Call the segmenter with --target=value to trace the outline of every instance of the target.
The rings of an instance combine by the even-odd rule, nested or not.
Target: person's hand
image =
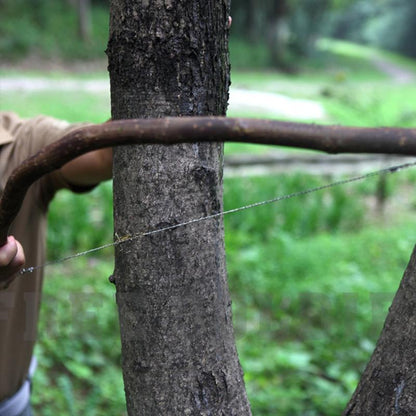
[[[6,244],[0,247],[0,289],[4,289],[8,287],[10,283],[14,280],[19,270],[21,269],[25,262],[25,258],[23,249],[21,245],[13,236],[9,236],[7,240]]]

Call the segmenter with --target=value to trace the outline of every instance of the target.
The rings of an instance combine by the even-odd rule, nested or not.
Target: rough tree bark
[[[129,415],[249,415],[250,411],[234,340],[230,301],[226,278],[222,220],[215,220],[150,236],[117,248],[114,273],[121,331],[123,374]],[[146,0],[112,0],[108,49],[113,119],[193,115],[221,115],[225,113],[228,95],[229,69],[227,38],[228,0],[170,0],[150,2]],[[196,143],[170,146],[142,146],[115,150],[114,175],[115,232],[121,235],[136,233],[151,227],[159,228],[222,210],[222,144]]]
[[[362,376],[357,388],[344,412],[344,416],[369,416],[378,415],[383,416],[406,415],[410,416],[416,414],[416,304],[416,248],[415,248],[398,290],[391,306],[375,350]]]

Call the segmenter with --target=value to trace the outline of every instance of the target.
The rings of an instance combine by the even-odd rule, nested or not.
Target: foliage
[[[264,1],[260,4],[251,0],[237,0],[232,3],[232,12],[235,17],[232,30],[232,38],[237,37],[238,41],[245,41],[268,52],[268,60],[263,60],[266,64],[289,70],[298,69],[298,59],[305,55],[312,56],[316,53],[315,40],[324,36],[331,36],[389,49],[412,56],[416,56],[414,39],[416,35],[414,22],[416,14],[416,3],[412,0],[381,0],[377,2],[368,2],[360,0],[349,1],[343,0],[286,0],[277,2],[269,1]],[[258,64],[254,59],[253,64]]]
[[[416,4],[414,1],[402,0],[384,0],[385,8],[378,13],[370,22],[367,26],[365,36],[373,44],[385,48],[390,49],[416,58],[416,46],[414,40],[416,36],[416,29],[414,23],[416,19]]]
[[[105,261],[84,258],[72,263],[55,266],[48,275],[43,294],[42,310],[39,330],[40,338],[36,348],[36,354],[40,363],[34,383],[33,406],[42,416],[57,415],[120,415],[125,415],[125,401],[120,367],[121,350],[118,329],[117,311],[114,296],[114,289],[107,279],[112,271],[112,260]],[[82,231],[93,234],[85,227]]]
[[[269,0],[260,3],[247,0],[232,1],[232,13],[235,17],[232,30],[238,38],[267,51],[271,66],[277,67],[290,71],[297,67],[295,62],[300,56],[308,54],[313,50],[313,42],[320,31],[330,0],[286,0],[277,2]]]
[[[260,235],[247,234],[226,228],[226,245],[229,253],[228,260],[229,278],[234,301],[234,314],[238,343],[250,398],[256,415],[293,415],[297,414],[326,415],[340,414],[350,396],[373,349],[385,315],[406,263],[415,236],[406,234],[405,228],[387,231],[376,227],[367,227],[359,232],[339,234],[318,234],[311,238],[297,238],[288,233],[279,232],[269,241],[262,241]]]
[[[336,187],[326,192],[317,192],[310,195],[295,198],[281,203],[269,204],[226,219],[230,226],[238,224],[238,229],[249,235],[259,234],[264,241],[277,232],[283,234],[288,233],[299,238],[325,231],[335,232],[348,230],[359,229],[363,218],[363,208],[356,204],[354,196],[348,194],[342,187]],[[290,175],[281,175],[278,180],[270,180],[270,177],[249,178],[230,178],[225,184],[225,192],[227,196],[225,210],[232,209],[227,203],[230,199],[237,206],[242,206],[262,200],[272,199],[277,196],[290,194],[299,190],[308,189],[322,185],[322,180],[317,177],[301,174],[294,174]],[[244,217],[243,222],[240,216]]]
[[[67,253],[78,251],[84,251],[101,244],[112,240],[113,229],[112,204],[112,187],[110,182],[99,186],[92,192],[88,194],[88,198],[82,195],[75,195],[68,191],[61,191],[54,201],[53,206],[49,214],[48,243],[48,256],[52,259],[56,259],[63,256]],[[62,223],[62,218],[67,219]]]
[[[286,0],[277,2],[270,0],[259,2],[251,0],[233,0],[232,5],[231,51],[233,67],[277,67],[290,71],[299,70],[299,60],[304,56],[312,56],[316,53],[315,40],[328,35],[370,44],[415,56],[415,30],[416,3],[412,0],[381,0],[377,2],[334,0]],[[78,35],[78,22],[76,8],[66,1],[44,0],[1,0],[2,12],[0,16],[0,55],[4,61],[29,57],[61,59],[65,61],[77,59],[103,59],[108,36],[108,2],[104,0],[96,0],[92,2],[91,17],[92,32],[90,41],[85,42]]]
[[[89,42],[85,42],[77,36],[78,25],[76,9],[66,1],[44,0],[2,0],[1,6],[2,10],[0,17],[0,55],[9,59],[17,59],[28,55],[55,59],[64,58],[69,59],[102,58],[108,37],[108,5],[95,5],[92,14],[92,37]]]
[[[416,48],[414,40],[416,35],[416,29],[414,23],[416,16],[416,3],[412,0],[381,0],[377,2],[368,2],[356,0],[345,5],[343,9],[334,11],[332,15],[333,21],[333,25],[330,33],[335,36],[354,41],[363,42],[376,46],[389,49],[412,57],[416,57]]]
[[[267,46],[263,44],[252,44],[234,37],[230,39],[229,47],[230,55],[230,60],[233,68],[245,69],[247,68],[260,70],[258,69],[266,68],[271,66],[271,58]]]
[[[378,181],[372,180],[225,216],[225,232],[229,282],[233,300],[234,320],[239,354],[245,373],[245,380],[254,415],[339,415],[353,390],[374,346],[388,307],[406,264],[415,236],[412,231],[416,225],[414,219],[402,213],[391,223],[367,210],[369,197],[373,199]],[[114,289],[107,279],[113,269],[112,248],[48,268],[43,301],[39,343],[37,349],[40,366],[35,380],[34,401],[36,409],[42,409],[42,414],[124,414],[124,401],[120,367],[120,349]],[[225,207],[230,208],[327,182],[321,178],[298,174],[265,177],[231,178],[225,180]],[[50,228],[59,234],[66,226],[57,215],[62,206],[61,197],[72,209],[65,212],[66,223],[71,223],[85,209],[79,197],[60,194],[51,209]],[[416,177],[411,171],[391,178],[391,196],[411,185]],[[77,221],[77,233],[85,236],[84,244],[95,244],[95,229],[87,217]],[[102,206],[109,218],[111,210],[111,195],[106,190],[95,195],[93,205]],[[71,249],[77,251],[81,249],[74,240]],[[65,250],[57,256],[68,254]]]

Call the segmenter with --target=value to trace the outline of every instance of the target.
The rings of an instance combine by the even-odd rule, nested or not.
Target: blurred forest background
[[[416,172],[412,169],[381,176],[224,217],[228,275],[232,298],[237,345],[254,416],[329,416],[341,414],[373,350],[388,309],[416,241]],[[362,126],[416,127],[416,1],[407,0],[232,0],[230,47],[232,70],[229,115]],[[110,117],[109,85],[105,53],[108,36],[109,2],[104,0],[0,0],[0,110],[12,110],[24,117],[46,114],[73,122],[83,121],[102,122]],[[37,415],[125,415],[117,313],[113,287],[107,280],[113,269],[113,249],[47,267],[36,356],[40,360],[34,383],[33,403]],[[333,156],[325,156],[309,170],[304,163],[287,162],[295,156],[315,157],[317,153],[235,144],[225,145],[224,208],[230,209],[324,184],[401,162],[387,158],[340,166]],[[48,238],[48,260],[54,260],[112,241],[112,183],[103,184],[82,197],[62,190],[50,207]],[[265,157],[276,153],[286,161],[270,166],[230,168],[229,162],[236,156]]]
[[[359,0],[232,0],[232,15],[233,19],[231,45],[236,50],[234,63],[237,67],[248,66],[274,67],[290,70],[298,68],[298,58],[313,56],[316,51],[315,44],[317,39],[324,37],[332,37],[386,49],[416,58],[416,3],[411,0],[375,0],[371,2]],[[30,55],[44,58],[85,59],[103,58],[103,48],[107,37],[109,0],[1,0],[0,55],[3,59],[15,59]],[[236,52],[238,48],[243,48],[245,52],[240,54]]]

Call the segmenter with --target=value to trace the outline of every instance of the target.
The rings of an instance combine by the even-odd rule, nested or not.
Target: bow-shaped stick
[[[174,117],[176,118],[119,120],[80,128],[69,133],[56,142],[51,144],[29,158],[16,168],[7,181],[0,203],[0,246],[6,243],[9,228],[20,208],[27,190],[31,184],[44,175],[62,166],[69,161],[84,153],[106,147],[136,144],[159,144],[166,145],[193,142],[236,142],[295,147],[318,150],[330,153],[376,153],[410,155],[416,155],[416,128],[367,128],[318,125],[267,120],[217,117]]]

